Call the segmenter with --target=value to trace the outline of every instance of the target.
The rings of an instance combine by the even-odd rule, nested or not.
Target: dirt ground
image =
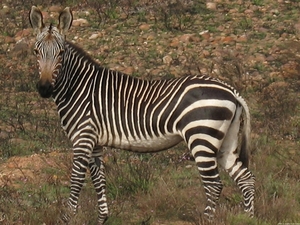
[[[66,160],[71,163],[71,153],[64,153],[55,151],[50,153],[44,154],[35,154],[28,156],[15,156],[10,158],[5,162],[0,164],[0,187],[6,186],[15,187],[19,187],[25,183],[40,184],[37,182],[43,182],[46,180],[50,183],[55,183],[59,182],[63,183],[68,184],[68,177],[69,169],[66,164]]]

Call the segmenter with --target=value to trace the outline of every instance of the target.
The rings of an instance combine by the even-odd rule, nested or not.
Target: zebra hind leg
[[[255,182],[255,178],[253,174],[249,171],[247,167],[243,166],[237,170],[236,172],[234,168],[233,168],[228,171],[231,176],[236,182],[243,195],[244,201],[244,211],[248,213],[250,217],[254,217],[254,203],[255,187],[254,189]]]
[[[205,210],[204,209],[204,214],[209,221],[213,218],[215,213],[216,207],[216,205],[218,202],[223,186],[221,181],[219,175],[217,164],[216,154],[209,151],[202,150],[198,151],[192,150],[192,152],[200,174],[204,188],[207,200],[207,204]]]
[[[249,213],[249,216],[252,217],[254,216],[254,207],[255,181],[255,177],[243,163],[240,159],[237,151],[238,145],[238,136],[240,124],[239,116],[236,116],[231,125],[227,133],[223,142],[220,150],[218,154],[218,161],[221,166],[229,173],[230,177],[234,180],[241,191],[243,195],[244,201],[244,208],[245,212]]]
[[[230,177],[234,180],[241,191],[243,195],[244,201],[244,211],[248,213],[250,217],[254,217],[254,209],[255,181],[255,177],[247,167],[243,165],[241,161],[237,158],[234,164],[229,168],[225,168],[228,173],[229,173]]]
[[[103,225],[107,219],[108,217],[108,208],[107,204],[106,193],[105,194],[106,188],[105,171],[104,164],[102,156],[102,147],[100,148],[95,148],[90,159],[89,164],[90,171],[93,184],[97,194],[98,200],[98,225]]]

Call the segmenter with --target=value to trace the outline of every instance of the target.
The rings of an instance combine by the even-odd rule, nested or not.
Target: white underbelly
[[[155,137],[147,139],[125,139],[115,140],[110,143],[104,144],[107,146],[113,147],[125,150],[128,150],[136,152],[155,152],[170,148],[171,147],[177,144],[182,141],[182,140],[181,136],[177,135],[169,135],[171,136]]]

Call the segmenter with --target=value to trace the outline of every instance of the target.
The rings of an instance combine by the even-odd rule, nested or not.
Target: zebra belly
[[[183,140],[181,136],[177,135],[171,135],[173,136],[153,137],[150,139],[122,139],[118,141],[114,141],[113,143],[108,143],[107,146],[118,148],[135,152],[146,153],[155,152],[167,149],[177,144]]]

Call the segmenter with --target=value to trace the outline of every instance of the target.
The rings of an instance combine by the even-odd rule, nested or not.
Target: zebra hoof
[[[210,223],[211,222],[213,221],[215,213],[215,209],[210,206],[206,206],[205,210],[204,211],[205,220]]]
[[[97,225],[104,225],[108,219],[107,215],[105,218],[99,218],[98,221]]]

